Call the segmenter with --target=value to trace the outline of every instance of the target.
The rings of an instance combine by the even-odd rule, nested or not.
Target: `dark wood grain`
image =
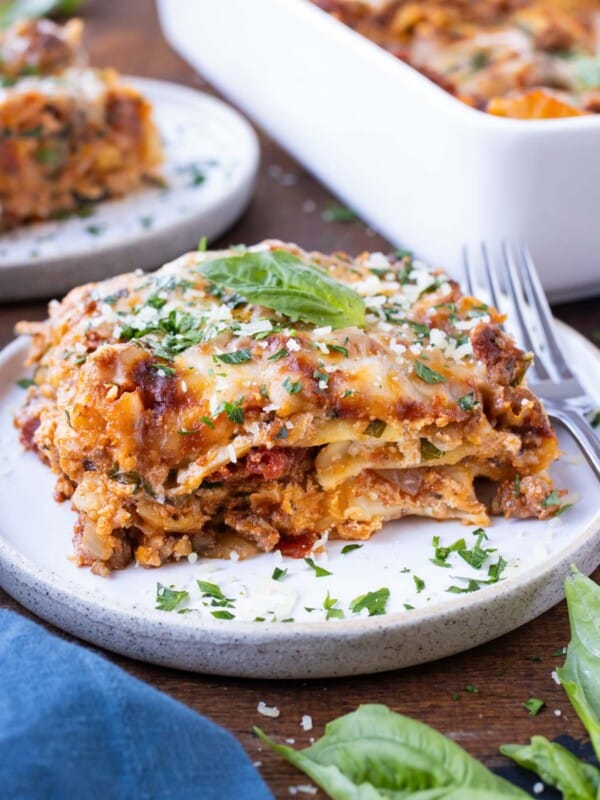
[[[561,689],[551,680],[551,671],[560,660],[551,655],[555,649],[567,643],[568,623],[564,604],[559,605],[541,618],[489,644],[443,661],[402,671],[358,678],[301,682],[248,681],[182,673],[107,654],[109,658],[128,671],[215,720],[238,736],[253,760],[262,762],[261,771],[277,798],[289,797],[289,786],[307,782],[301,775],[264,749],[250,731],[256,723],[272,736],[294,739],[299,747],[307,745],[311,736],[320,736],[327,721],[362,704],[377,701],[437,727],[491,767],[503,763],[497,745],[511,741],[524,741],[535,733],[553,737],[566,733],[578,738],[584,734]],[[387,243],[360,223],[325,223],[320,214],[336,200],[273,142],[261,134],[262,160],[256,195],[244,218],[216,245],[232,242],[252,243],[266,237],[275,237],[327,251],[340,249],[354,253],[366,249],[387,249]],[[95,65],[111,64],[126,73],[161,78],[212,91],[185,63],[170,51],[160,34],[153,4],[148,0],[130,0],[119,3],[94,0],[86,5],[87,39]],[[589,300],[555,307],[555,314],[589,337],[600,327],[599,301]],[[0,307],[0,345],[9,341],[17,319],[42,319],[45,315],[45,302]],[[531,696],[543,698],[547,705],[538,717],[531,718],[521,704]],[[256,711],[259,700],[279,707],[282,713],[276,721],[262,717]],[[0,591],[0,606],[26,613],[17,603]],[[301,715],[311,714],[315,729],[307,734],[300,729]],[[467,683],[478,688],[476,694],[464,690]],[[527,660],[534,655],[541,661]]]

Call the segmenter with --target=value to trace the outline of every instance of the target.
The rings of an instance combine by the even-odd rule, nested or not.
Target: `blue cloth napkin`
[[[0,795],[8,800],[177,800],[272,800],[272,795],[240,745],[230,734],[190,709],[132,677],[103,658],[79,646],[63,641],[15,613],[0,610]]]

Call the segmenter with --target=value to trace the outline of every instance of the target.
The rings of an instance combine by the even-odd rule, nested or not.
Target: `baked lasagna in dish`
[[[467,104],[496,115],[528,119],[567,117],[600,112],[600,3],[596,0],[432,0],[388,0],[382,3],[365,0],[314,0],[319,6],[415,68]]]
[[[24,222],[61,217],[93,201],[123,195],[158,177],[158,169],[162,159],[160,139],[152,118],[152,107],[136,89],[122,82],[114,69],[97,70],[85,67],[85,55],[80,43],[82,24],[74,19],[63,27],[44,19],[18,22],[1,35],[0,46],[0,230],[6,230]]]
[[[530,359],[502,329],[500,313],[475,298],[463,295],[455,282],[407,256],[320,254],[272,241],[248,248],[189,253],[152,274],[137,272],[73,289],[62,302],[52,302],[45,323],[20,323],[18,332],[33,336],[29,363],[35,366],[35,381],[16,420],[24,446],[36,452],[57,474],[56,499],[69,499],[78,516],[74,539],[77,562],[103,574],[133,561],[152,567],[196,553],[202,556],[246,555],[278,548],[286,555],[305,556],[319,538],[368,539],[387,521],[413,515],[487,526],[490,513],[522,518],[551,516],[558,510],[557,495],[544,471],[557,455],[557,440],[540,402],[526,386],[525,375]],[[477,478],[494,488],[487,507],[475,491]]]

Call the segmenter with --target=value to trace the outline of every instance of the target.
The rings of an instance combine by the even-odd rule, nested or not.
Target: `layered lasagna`
[[[56,500],[70,500],[77,517],[73,541],[77,562],[102,575],[135,561],[147,567],[190,556],[240,556],[276,549],[299,557],[327,538],[365,541],[389,521],[415,515],[439,520],[456,519],[470,525],[488,525],[490,513],[516,517],[547,517],[558,511],[557,499],[545,470],[557,455],[557,441],[541,404],[525,383],[529,358],[502,329],[500,313],[474,297],[463,295],[455,282],[406,255],[364,254],[354,259],[342,253],[329,256],[273,241],[248,248],[189,253],[152,274],[133,273],[72,290],[62,302],[51,303],[47,322],[19,324],[18,331],[33,337],[29,363],[35,367],[34,383],[16,420],[22,442],[57,473]]]
[[[85,67],[85,54],[80,43],[82,27],[78,20],[72,20],[62,27],[48,20],[19,21],[0,36],[0,231],[25,222],[60,217],[86,207],[90,202],[126,194],[149,181],[157,180],[162,151],[150,104],[137,90],[123,82],[113,69],[98,70]]]
[[[365,0],[313,0],[321,7],[417,69],[467,104],[496,115],[527,119],[567,117],[600,112],[600,3],[596,0],[465,0],[388,0],[382,3]]]

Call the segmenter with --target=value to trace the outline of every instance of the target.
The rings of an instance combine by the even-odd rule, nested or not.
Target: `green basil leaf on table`
[[[600,586],[579,572],[575,570],[566,578],[565,587],[572,638],[567,649],[567,656],[564,666],[557,671],[561,684],[580,719],[588,732],[597,757],[600,759]]]
[[[384,705],[366,705],[328,724],[322,737],[308,748],[298,751],[286,746],[274,744],[258,727],[254,729],[258,736],[277,753],[304,772],[324,789],[333,800],[402,800],[409,797],[415,800],[504,800],[508,798],[529,798],[528,794],[492,773],[451,740],[424,724],[393,712]]]
[[[284,314],[293,321],[299,320],[321,326],[336,328],[365,325],[365,309],[363,299],[349,287],[331,278],[323,269],[303,261],[289,252],[282,250],[246,252],[241,255],[215,259],[201,264],[199,270],[208,280],[220,287],[232,290],[251,303],[269,308]]]
[[[529,745],[502,745],[500,751],[521,766],[538,774],[545,783],[555,787],[563,793],[563,800],[596,800],[600,784],[600,770],[592,765],[585,763],[565,748],[541,736],[533,736]]]

